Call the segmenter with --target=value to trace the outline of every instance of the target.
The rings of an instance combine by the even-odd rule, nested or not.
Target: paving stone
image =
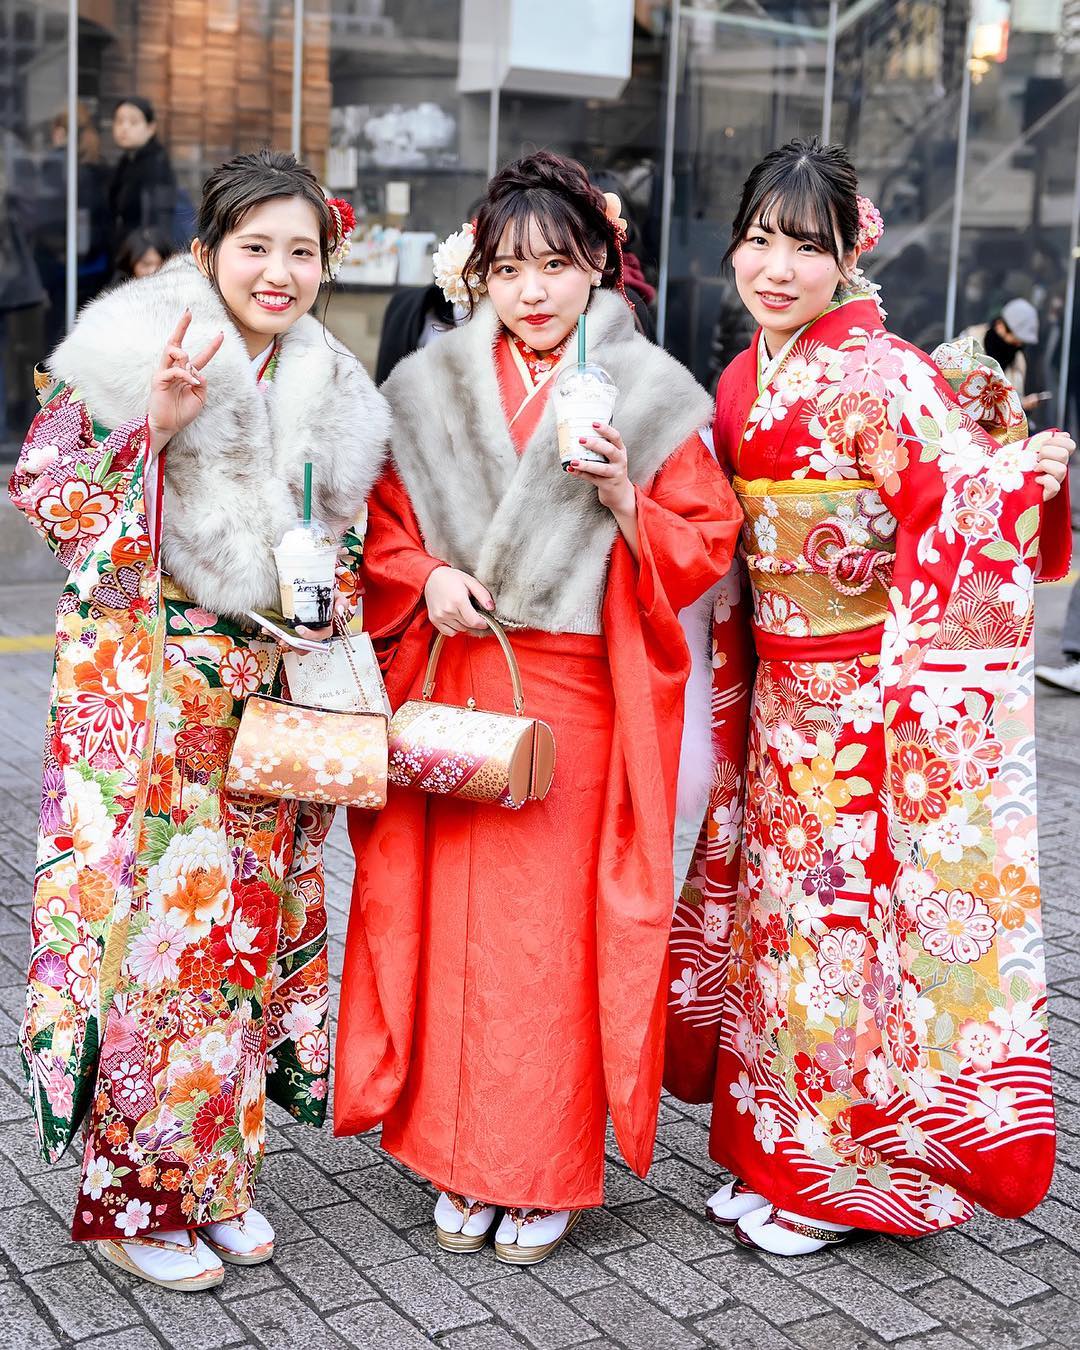
[[[340,1176],[341,1185],[387,1223],[399,1229],[424,1222],[433,1223],[433,1215],[437,1194],[433,1188],[425,1188],[392,1169],[376,1165]]]
[[[594,1209],[586,1211],[567,1241],[595,1256],[641,1243],[644,1239],[641,1233],[623,1221],[611,1211],[606,1209]]]
[[[670,1152],[699,1167],[705,1165],[709,1157],[708,1148],[709,1130],[696,1121],[681,1118],[658,1127],[657,1140]]]
[[[277,1272],[305,1298],[323,1311],[331,1311],[377,1296],[376,1291],[349,1262],[323,1239],[317,1238],[308,1241],[287,1244],[275,1253],[273,1265]]]
[[[0,1286],[0,1350],[52,1350],[60,1344],[25,1292],[8,1284]]]
[[[1012,1307],[1035,1296],[1049,1293],[1049,1287],[1039,1278],[1018,1268],[998,1255],[987,1250],[958,1230],[930,1236],[920,1243],[919,1253],[949,1275],[962,1280],[978,1291],[1005,1307]]]
[[[270,1185],[261,1185],[257,1191],[256,1205],[274,1227],[275,1233],[275,1242],[284,1245],[309,1239],[315,1236],[315,1232],[300,1214]]]
[[[922,1256],[922,1243],[918,1248],[886,1239],[876,1241],[855,1243],[836,1249],[837,1258],[855,1267],[897,1292],[906,1293],[941,1278],[941,1269]]]
[[[360,1304],[345,1312],[340,1312],[327,1319],[327,1325],[335,1331],[350,1345],[360,1350],[430,1350],[431,1340],[398,1313],[385,1304]],[[336,1336],[333,1344],[341,1344]],[[320,1344],[313,1350],[323,1350]]]
[[[761,1258],[762,1254],[748,1249],[737,1248],[727,1255],[699,1262],[695,1268],[727,1291],[735,1299],[749,1306],[773,1323],[781,1326],[828,1310],[829,1304],[816,1297],[796,1281],[789,1265],[787,1274],[776,1273]]]
[[[432,1263],[420,1256],[411,1256],[406,1259],[376,1266],[369,1272],[369,1278],[384,1294],[426,1332],[432,1335],[487,1320],[489,1315],[484,1307]]]
[[[405,1234],[411,1247],[464,1289],[470,1289],[478,1284],[504,1277],[506,1268],[495,1260],[493,1248],[489,1246],[476,1253],[462,1253],[448,1252],[439,1247],[435,1238],[433,1225],[430,1220],[414,1227]]]
[[[804,1350],[884,1350],[887,1344],[857,1322],[839,1313],[832,1313],[800,1322],[795,1322],[785,1327],[785,1334]]]
[[[78,1350],[160,1350],[163,1343],[149,1328],[140,1326],[80,1342]]]
[[[19,1272],[25,1273],[63,1263],[84,1260],[83,1254],[69,1236],[69,1228],[41,1205],[33,1204],[17,1209],[0,1211],[0,1247]]]
[[[683,1260],[689,1262],[730,1249],[731,1239],[719,1226],[709,1221],[705,1216],[692,1213],[664,1198],[620,1208],[620,1219]]]
[[[694,1350],[705,1343],[697,1333],[654,1307],[632,1289],[620,1284],[581,1295],[572,1301],[577,1310],[618,1343],[632,1350]]]
[[[28,1274],[24,1282],[45,1307],[65,1335],[77,1340],[129,1327],[142,1321],[142,1311],[102,1278],[88,1260]]]
[[[359,1202],[348,1202],[343,1204],[325,1207],[318,1212],[320,1231],[346,1256],[364,1270],[388,1261],[404,1259],[412,1254],[409,1245]]]
[[[269,1350],[294,1350],[298,1347],[316,1347],[320,1350],[340,1350],[344,1343],[328,1326],[321,1316],[290,1290],[282,1288],[232,1302],[230,1308],[260,1345]]]
[[[1039,1343],[1043,1337],[1026,1325],[1027,1309],[1018,1309],[1014,1315],[1005,1313],[993,1303],[957,1280],[942,1281],[912,1295],[913,1300],[930,1313],[938,1324],[955,1331],[983,1346],[991,1346],[996,1350],[1019,1350]]]
[[[660,1246],[649,1243],[605,1256],[604,1264],[655,1303],[677,1318],[684,1319],[714,1310],[730,1300],[727,1292],[704,1273],[691,1268]]]
[[[606,1168],[604,1185],[605,1203],[609,1208],[656,1197],[655,1189],[622,1165],[609,1162]]]
[[[718,1187],[717,1173],[708,1173],[677,1158],[668,1158],[654,1165],[650,1172],[650,1183],[654,1190],[678,1201],[694,1214],[704,1214],[705,1203]]]
[[[1032,1303],[1016,1311],[1015,1316],[1022,1319],[1026,1328],[1037,1332],[1050,1343],[1073,1347],[1080,1345],[1080,1305],[1075,1298],[1056,1293],[1049,1298]]]
[[[14,1168],[9,1163],[2,1163],[0,1167],[0,1208],[6,1209],[22,1205],[32,1201],[34,1195],[23,1182]]]
[[[339,1203],[348,1199],[347,1192],[328,1177],[304,1155],[294,1151],[274,1156],[271,1165],[274,1190],[284,1201],[302,1213],[324,1205]]]
[[[539,1350],[555,1350],[595,1339],[600,1334],[569,1305],[542,1285],[528,1269],[522,1268],[504,1278],[478,1287],[477,1294],[495,1314]]]
[[[182,1346],[186,1350],[215,1350],[243,1341],[245,1337],[230,1314],[239,1305],[231,1304],[229,1312],[213,1293],[200,1295],[162,1289],[132,1278],[129,1295],[142,1309],[148,1322],[173,1346]],[[269,1302],[279,1291],[270,1291],[257,1296],[258,1300]],[[226,1271],[226,1282],[232,1272]]]
[[[563,1243],[546,1259],[535,1267],[533,1272],[540,1281],[564,1298],[611,1283],[614,1277],[578,1247],[572,1246],[569,1241]]]
[[[1074,1296],[1080,1291],[1080,1253],[1050,1239],[1045,1239],[1008,1254],[1009,1264],[1029,1272],[1059,1291]]]
[[[970,1221],[965,1223],[963,1230],[967,1235],[996,1253],[1010,1253],[1039,1241],[1042,1235],[1025,1221],[1005,1220],[984,1211],[977,1211]],[[920,1239],[910,1244],[912,1250],[918,1251]]]
[[[755,1350],[795,1350],[794,1343],[781,1331],[772,1325],[751,1308],[738,1305],[729,1305],[719,1312],[698,1320],[694,1324],[695,1330],[705,1337],[708,1344],[722,1350],[747,1350],[750,1346]]]
[[[439,1338],[438,1345],[451,1350],[517,1350],[532,1343],[505,1328],[490,1324],[455,1332]],[[596,1343],[592,1342],[589,1350],[594,1350]]]
[[[834,1305],[847,1311],[884,1341],[891,1342],[912,1334],[931,1330],[950,1319],[935,1316],[859,1271],[838,1266],[811,1272],[801,1277],[801,1282],[831,1301]]]

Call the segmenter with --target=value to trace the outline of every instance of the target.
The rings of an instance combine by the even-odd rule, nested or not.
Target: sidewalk
[[[50,1170],[35,1153],[15,1038],[23,997],[23,967],[39,784],[40,742],[51,664],[50,630],[58,580],[6,586],[0,606],[0,1350],[42,1350],[61,1345],[97,1350],[368,1347],[408,1350],[434,1344],[456,1350],[500,1350],[515,1346],[693,1350],[704,1345],[759,1350],[858,1350],[886,1346],[950,1350],[1080,1346],[1080,770],[1080,699],[1046,692],[1039,697],[1040,805],[1060,1143],[1054,1191],[1028,1220],[1009,1224],[983,1214],[962,1229],[912,1243],[880,1239],[789,1263],[745,1250],[703,1217],[703,1202],[718,1183],[706,1149],[707,1110],[663,1101],[654,1169],[643,1183],[610,1152],[606,1209],[588,1214],[564,1247],[534,1272],[497,1265],[491,1252],[452,1257],[437,1250],[431,1232],[432,1191],[381,1153],[375,1135],[343,1140],[299,1126],[272,1106],[265,1180],[259,1200],[278,1230],[279,1254],[272,1264],[252,1270],[229,1268],[225,1284],[208,1295],[177,1295],[138,1283],[66,1239],[76,1184],[71,1156]],[[353,857],[339,822],[327,853],[333,974],[339,976]],[[1054,660],[1067,587],[1040,590],[1039,637],[1042,659]]]

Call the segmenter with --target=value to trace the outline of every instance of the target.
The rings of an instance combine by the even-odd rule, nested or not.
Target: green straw
[[[304,486],[303,509],[303,519],[305,524],[309,524],[311,520],[312,482],[313,465],[310,461],[304,463]]]
[[[586,317],[584,312],[580,315],[577,333],[577,361],[579,368],[584,367],[586,363]]]

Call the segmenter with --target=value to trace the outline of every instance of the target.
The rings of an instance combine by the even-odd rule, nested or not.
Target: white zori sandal
[[[160,1287],[180,1291],[199,1291],[220,1285],[224,1277],[223,1265],[194,1231],[168,1230],[137,1238],[99,1241],[96,1245],[102,1257],[135,1277]]]
[[[734,1236],[744,1246],[755,1247],[775,1255],[786,1256],[810,1255],[829,1247],[841,1245],[851,1240],[856,1231],[853,1227],[805,1218],[767,1203],[760,1208],[742,1217],[734,1226]]]
[[[736,1176],[712,1195],[706,1203],[706,1216],[710,1221],[725,1226],[734,1226],[740,1219],[756,1210],[768,1205],[766,1198]]]
[[[204,1241],[221,1260],[235,1265],[250,1266],[264,1263],[273,1257],[275,1233],[267,1219],[255,1209],[250,1208],[241,1214],[226,1220],[209,1223],[200,1227],[200,1234]]]
[[[583,1211],[508,1208],[504,1214],[495,1235],[495,1251],[497,1260],[516,1265],[530,1265],[540,1263],[553,1252],[579,1221]]]
[[[441,1192],[434,1211],[437,1244],[444,1250],[452,1252],[472,1252],[481,1249],[485,1244],[496,1213],[496,1208],[481,1200],[475,1200],[450,1192]]]

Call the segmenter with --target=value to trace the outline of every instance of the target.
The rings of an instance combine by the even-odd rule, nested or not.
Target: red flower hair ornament
[[[328,242],[327,260],[323,270],[323,281],[331,281],[336,278],[351,248],[351,236],[356,227],[356,215],[353,206],[346,200],[338,198],[328,198],[327,203],[331,219],[331,225]]]

